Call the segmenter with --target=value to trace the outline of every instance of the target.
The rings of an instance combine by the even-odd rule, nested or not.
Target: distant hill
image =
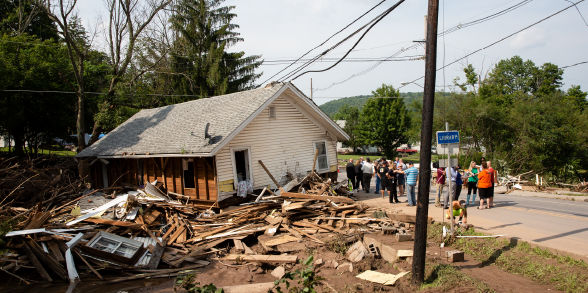
[[[361,109],[368,99],[372,97],[371,95],[362,95],[356,96],[343,98],[331,101],[328,102],[319,106],[325,113],[331,117],[334,113],[335,115],[343,105],[347,105]],[[409,92],[405,93],[400,93],[400,97],[404,98],[406,104],[410,103],[413,99],[422,99],[423,93],[421,92]]]

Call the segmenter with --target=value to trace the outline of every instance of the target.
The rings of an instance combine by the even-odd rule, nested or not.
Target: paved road
[[[483,232],[493,234],[503,234],[509,237],[516,237],[529,242],[579,255],[588,260],[588,202],[556,199],[528,196],[528,192],[519,194],[515,192],[507,195],[495,194],[495,208],[480,211],[473,207],[468,208],[469,217],[468,222]],[[366,194],[361,192],[357,195],[360,199],[371,205],[400,209],[409,214],[416,214],[416,208],[402,204],[390,205],[387,199],[382,199],[377,195],[373,194],[374,182],[372,182],[372,194]],[[429,216],[433,217],[438,221],[442,221],[442,210],[431,204],[429,208]],[[433,186],[430,195],[430,203],[434,202],[436,191]],[[465,199],[466,190],[461,193],[460,199]],[[344,172],[339,174],[341,179],[347,178]],[[399,199],[406,201],[406,196]]]

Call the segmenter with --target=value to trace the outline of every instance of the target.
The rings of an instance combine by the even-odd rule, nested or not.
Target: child
[[[448,209],[446,213],[446,218],[452,220],[455,224],[455,217],[459,216],[459,224],[461,224],[463,218],[463,224],[467,224],[467,210],[466,205],[464,200],[459,200],[461,201],[453,201],[451,211]],[[452,216],[451,217],[451,212],[454,215]]]

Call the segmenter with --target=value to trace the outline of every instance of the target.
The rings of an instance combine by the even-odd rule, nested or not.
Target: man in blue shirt
[[[416,204],[415,192],[416,186],[418,179],[418,171],[414,166],[413,162],[409,162],[408,167],[409,168],[405,171],[407,188],[408,206],[415,206]]]

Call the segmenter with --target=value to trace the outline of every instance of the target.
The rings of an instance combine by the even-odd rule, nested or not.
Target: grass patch
[[[540,283],[554,286],[558,290],[569,292],[588,292],[588,264],[582,260],[575,259],[569,256],[556,254],[546,248],[532,247],[529,243],[515,239],[487,238],[455,238],[446,240],[446,244],[463,251],[485,265],[495,265],[507,272],[521,275]],[[442,224],[429,225],[429,239],[437,242],[441,240]],[[485,235],[482,233],[478,233],[471,229],[462,233],[466,235]]]
[[[39,149],[39,154],[46,155],[66,156],[75,156],[77,153],[75,151],[63,150],[53,150],[43,149]],[[3,153],[8,153],[9,151],[8,147],[0,147],[0,152]]]
[[[450,265],[446,264],[437,264],[427,266],[427,277],[420,290],[435,289],[439,289],[446,291],[454,290],[458,288],[464,289],[466,288],[474,290],[478,292],[496,292],[485,283],[476,279],[472,278]]]
[[[580,197],[584,196],[588,196],[588,192],[587,194],[569,193],[561,193],[558,195],[573,196],[580,196]]]

